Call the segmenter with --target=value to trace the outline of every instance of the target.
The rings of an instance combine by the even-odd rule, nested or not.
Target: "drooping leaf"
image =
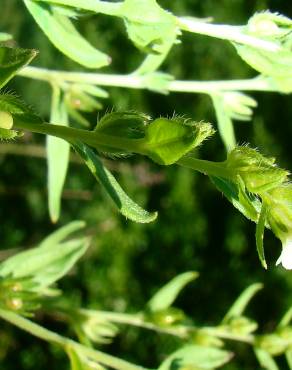
[[[187,121],[178,117],[172,118],[174,119],[159,118],[150,123],[146,128],[145,139],[145,144],[146,154],[156,163],[164,165],[169,165],[174,163],[190,151],[202,143],[203,141],[214,133],[212,126],[208,123],[199,123]]]
[[[19,70],[25,66],[30,63],[30,62],[37,54],[37,50],[16,48],[0,47],[0,88],[2,88]]]
[[[212,94],[211,96],[214,106],[216,114],[219,133],[221,137],[228,152],[232,150],[236,145],[236,141],[235,137],[233,124],[232,120],[230,116],[227,112],[224,107],[224,103],[223,98],[221,95],[216,94]]]
[[[237,209],[246,217],[251,220],[255,222],[257,221],[259,212],[261,205],[260,201],[253,195],[249,193],[247,193],[242,182],[239,177],[237,184],[233,181],[226,179],[214,176],[210,176],[211,181],[214,183],[218,190],[220,190],[225,196],[233,205]]]
[[[265,269],[267,269],[267,265],[265,257],[263,241],[264,235],[265,226],[267,218],[268,206],[263,201],[260,214],[257,224],[256,229],[256,243],[258,255],[262,265]]]
[[[279,369],[275,361],[271,355],[266,351],[260,348],[254,347],[255,354],[260,364],[264,369],[271,370],[279,370]]]
[[[252,299],[257,292],[263,288],[263,285],[260,283],[256,283],[251,285],[243,291],[233,304],[226,314],[222,322],[223,323],[227,322],[229,320],[233,317],[238,317],[242,316],[243,313],[251,299]]]
[[[180,274],[174,278],[160,289],[155,294],[150,300],[147,305],[148,309],[153,312],[156,311],[164,310],[171,306],[174,301],[182,289],[189,283],[194,280],[198,277],[198,272],[186,272],[181,274]]]
[[[69,162],[70,146],[68,142],[59,138],[52,136],[47,136],[47,154],[48,176],[48,201],[50,217],[53,222],[57,222],[59,218],[61,206],[61,198],[67,172]],[[51,124],[68,125],[68,118],[66,108],[59,89],[54,87],[53,92],[51,110],[51,116],[50,120]]]
[[[70,19],[56,11],[47,4],[42,2],[36,2],[32,0],[24,0],[24,2],[30,12],[40,27],[57,49],[76,62],[88,68],[99,68],[110,64],[110,57],[96,49],[84,39],[76,29]]]
[[[157,212],[149,212],[143,209],[130,199],[128,195],[124,191],[119,184],[112,174],[106,169],[99,158],[94,152],[93,150],[83,143],[79,142],[75,142],[71,144],[75,150],[80,156],[84,161],[94,176],[100,183],[104,188],[115,204],[116,206],[123,215],[133,221],[141,223],[146,223],[151,222],[155,220],[157,216]]]
[[[196,345],[188,345],[181,348],[166,358],[163,363],[159,366],[158,370],[172,370],[174,369],[179,370],[188,369],[192,370],[203,369],[214,369],[219,367],[227,363],[232,357],[232,353],[216,348],[200,346]]]

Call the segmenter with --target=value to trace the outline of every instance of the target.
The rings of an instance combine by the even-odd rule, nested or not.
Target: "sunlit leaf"
[[[174,278],[160,289],[150,300],[147,305],[148,309],[154,312],[155,311],[164,310],[171,306],[174,301],[182,289],[189,283],[198,277],[198,273],[194,272],[186,272],[179,275]]]
[[[214,133],[212,126],[208,123],[199,123],[187,121],[178,117],[174,117],[173,119],[161,118],[156,119],[146,127],[145,144],[146,154],[155,162],[159,164],[168,165],[173,164],[190,151],[202,143],[203,141]]]
[[[56,11],[45,3],[36,2],[31,0],[23,0],[32,15],[40,27],[57,49],[76,62],[88,68],[99,68],[108,65],[111,61],[110,57],[96,49],[85,40],[76,29],[70,19]]]
[[[68,142],[59,138],[52,136],[47,136],[47,153],[48,175],[48,200],[50,217],[53,222],[55,222],[59,219],[61,204],[61,199],[63,188],[65,182],[69,161],[70,146]],[[61,92],[58,88],[54,88],[53,93],[51,111],[51,116],[50,120],[51,124],[68,125],[68,118],[65,104],[61,96]]]
[[[81,256],[85,253],[89,245],[89,241],[88,238],[80,238],[78,239],[73,239],[62,243],[50,244],[46,243],[42,246],[30,249],[22,252],[5,260],[0,266],[0,276],[4,277],[30,279],[34,285],[33,291],[40,291],[57,281],[67,273]],[[71,230],[73,229],[71,225]]]
[[[195,345],[188,345],[183,347],[172,354],[159,366],[158,370],[172,370],[174,369],[179,370],[188,369],[192,370],[203,369],[214,369],[219,367],[223,365],[228,362],[232,357],[232,353],[216,348],[206,347]]]
[[[255,347],[254,350],[257,358],[259,362],[262,367],[268,370],[279,370],[279,369],[275,361],[271,355],[266,351],[260,348]]]
[[[263,285],[260,283],[256,283],[251,285],[243,291],[233,304],[226,314],[222,322],[224,323],[226,322],[233,317],[238,317],[242,316],[243,313],[251,299],[252,299],[257,292],[263,288]]]

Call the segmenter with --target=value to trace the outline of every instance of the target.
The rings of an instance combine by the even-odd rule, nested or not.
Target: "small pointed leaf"
[[[186,272],[179,275],[174,278],[160,289],[150,300],[147,305],[147,306],[151,312],[157,311],[164,310],[171,306],[174,301],[182,289],[189,283],[194,280],[198,277],[198,272]]]
[[[205,369],[203,370],[214,369],[220,367],[228,362],[232,357],[232,353],[216,348],[200,346],[198,345],[188,345],[181,348],[169,356],[160,366],[157,370],[170,370],[177,369],[175,370],[192,369],[190,370]]]
[[[254,350],[257,358],[260,364],[264,369],[271,370],[279,370],[279,369],[275,361],[271,355],[263,349],[255,347]]]
[[[30,63],[30,62],[37,54],[37,50],[16,48],[0,47],[0,88],[2,88],[19,70],[25,66]]]
[[[251,299],[252,299],[257,292],[263,288],[263,284],[259,283],[256,283],[251,285],[243,291],[230,308],[222,321],[224,323],[226,322],[233,317],[238,317],[242,316],[243,313]]]

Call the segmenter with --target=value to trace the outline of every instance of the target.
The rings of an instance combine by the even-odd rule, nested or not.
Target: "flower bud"
[[[11,114],[11,113],[4,111],[0,111],[0,128],[10,130],[13,126],[13,118]]]
[[[234,148],[229,154],[226,162],[226,166],[234,170],[236,176],[240,175],[244,182],[247,190],[252,193],[256,193],[260,194],[276,187],[281,184],[287,179],[288,171],[276,167],[274,158],[266,158],[254,149],[244,146]]]
[[[289,18],[279,14],[266,11],[267,12],[257,13],[251,18],[248,23],[248,32],[256,36],[261,37],[266,37],[277,38],[281,37],[291,30],[292,26],[292,22]]]

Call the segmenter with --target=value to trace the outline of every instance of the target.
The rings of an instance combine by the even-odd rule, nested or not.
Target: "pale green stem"
[[[0,309],[0,317],[6,321],[23,330],[39,338],[48,342],[57,344],[61,346],[65,349],[68,347],[74,348],[85,356],[99,363],[114,369],[121,370],[146,370],[143,367],[136,365],[94,349],[85,346],[68,338],[64,337],[41,326],[27,319],[12,312]]]
[[[244,31],[245,26],[220,25],[203,22],[191,17],[187,18],[181,17],[177,18],[178,25],[182,30],[203,35],[214,37],[246,45],[253,47],[257,49],[261,49],[272,52],[276,52],[280,50],[280,46],[275,43],[263,40],[257,37],[245,34]]]
[[[247,343],[251,345],[254,343],[254,335],[243,335],[229,332],[220,328],[214,327],[202,327],[200,328],[192,326],[187,326],[181,325],[169,327],[163,327],[158,325],[154,323],[148,322],[144,320],[143,315],[138,314],[134,314],[118,313],[106,311],[102,311],[82,310],[82,308],[79,312],[90,315],[91,313],[98,316],[98,317],[106,319],[114,323],[130,325],[139,327],[174,336],[184,339],[187,339],[190,333],[198,332],[202,332],[214,337],[236,341]]]
[[[147,155],[147,147],[144,143],[144,139],[130,139],[111,136],[92,131],[63,126],[55,124],[39,123],[32,123],[20,121],[15,121],[15,127],[17,128],[27,130],[31,132],[55,136],[61,138],[70,142],[81,141],[97,149],[105,146],[110,148],[124,150],[128,152],[132,152],[143,155]],[[224,162],[213,162],[199,159],[186,155],[177,162],[177,164],[196,170],[206,175],[216,176],[226,178],[232,180],[234,177],[234,172],[225,166]]]
[[[65,82],[78,83],[84,83],[102,86],[109,86],[136,89],[145,89],[145,77],[134,74],[125,75],[115,74],[108,74],[85,72],[71,72],[52,70],[34,67],[27,67],[17,73],[19,76],[50,82],[55,82],[60,84]],[[170,81],[168,87],[168,92],[177,92],[200,93],[210,94],[210,92],[221,91],[274,91],[273,87],[269,84],[267,78],[257,77],[252,79],[223,81],[188,81],[180,80]]]

